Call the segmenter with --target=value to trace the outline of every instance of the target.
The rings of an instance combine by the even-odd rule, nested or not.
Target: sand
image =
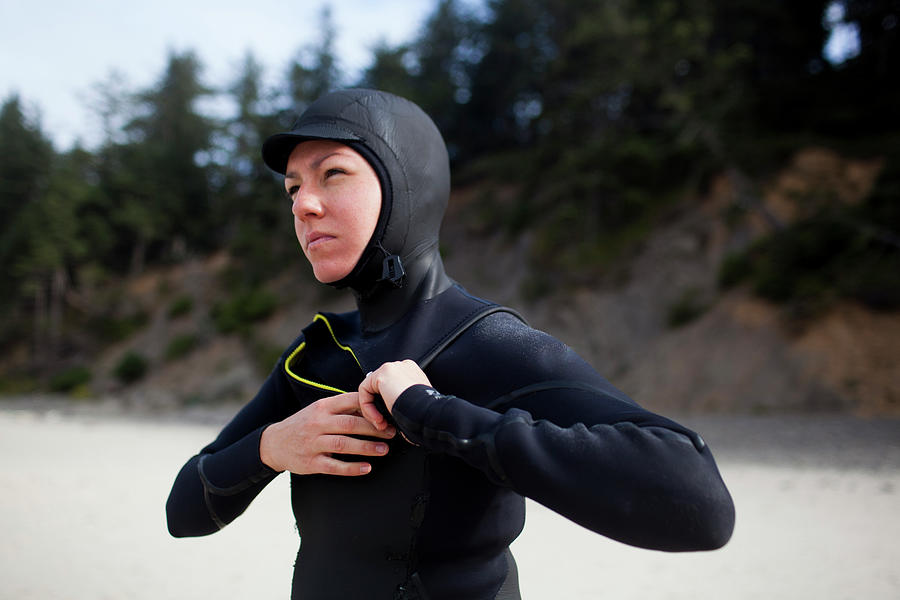
[[[724,549],[712,553],[672,554],[631,548],[598,536],[529,501],[526,531],[514,545],[525,599],[718,599],[783,598],[896,600],[900,592],[900,420],[868,420],[842,416],[720,417],[682,418],[701,432],[715,450],[723,476],[735,499],[738,517],[734,537]],[[164,505],[173,478],[183,462],[217,433],[217,416],[202,424],[191,418],[110,414],[0,405],[0,599],[131,599],[288,598],[297,539],[289,508],[288,479],[284,474],[271,483],[241,518],[216,535],[193,539],[172,539],[166,531]]]

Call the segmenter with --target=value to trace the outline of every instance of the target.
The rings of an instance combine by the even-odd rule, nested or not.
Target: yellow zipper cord
[[[306,345],[305,340],[291,353],[285,361],[285,370],[287,374],[302,383],[321,389],[337,393],[348,393],[338,388],[319,383],[303,378],[291,371],[290,366],[294,358],[302,352]],[[360,363],[350,347],[342,344],[340,342],[335,335],[329,322],[325,316],[317,313],[314,318],[314,322],[319,320],[323,321],[336,345],[343,350],[350,353],[357,365],[361,367]]]
[[[315,314],[314,321],[320,320],[324,322],[332,338],[337,346],[343,350],[350,353],[354,360],[361,369],[361,366],[357,358],[351,348],[340,343],[340,342],[336,337],[333,331],[332,327],[330,323],[324,315],[320,314]]]

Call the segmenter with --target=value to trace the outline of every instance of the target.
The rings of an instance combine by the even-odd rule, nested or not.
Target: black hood
[[[304,140],[321,139],[343,142],[357,151],[374,167],[382,188],[382,206],[376,229],[359,262],[348,276],[330,285],[354,289],[365,329],[380,329],[396,321],[415,300],[429,298],[451,284],[444,274],[438,251],[438,236],[450,190],[449,160],[445,143],[435,124],[416,104],[395,95],[375,90],[353,89],[332,92],[313,102],[302,114],[288,132],[273,135],[264,142],[262,149],[263,160],[274,171],[284,175],[290,154],[296,145]]]

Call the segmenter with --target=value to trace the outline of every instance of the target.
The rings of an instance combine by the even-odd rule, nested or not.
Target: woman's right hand
[[[369,462],[349,462],[333,457],[337,454],[368,456],[384,456],[388,450],[387,444],[382,441],[363,440],[351,436],[366,436],[390,440],[396,433],[396,429],[391,426],[381,432],[359,414],[359,400],[357,391],[324,398],[311,404],[284,420],[269,426],[263,431],[260,442],[260,457],[263,463],[277,471],[289,471],[296,474],[326,474],[346,476],[364,475],[372,471]]]

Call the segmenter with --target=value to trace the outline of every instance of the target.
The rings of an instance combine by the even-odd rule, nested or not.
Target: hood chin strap
[[[327,284],[337,289],[351,288],[358,297],[366,298],[371,296],[384,287],[393,288],[400,288],[404,286],[406,279],[406,273],[399,255],[393,254],[386,250],[380,242],[373,242],[365,251],[353,271],[342,279]],[[383,257],[379,263],[378,258],[379,254]]]
[[[375,245],[385,256],[382,262],[382,273],[381,278],[376,281],[376,283],[387,283],[395,288],[402,288],[405,282],[406,274],[400,256],[389,253],[379,242]]]

